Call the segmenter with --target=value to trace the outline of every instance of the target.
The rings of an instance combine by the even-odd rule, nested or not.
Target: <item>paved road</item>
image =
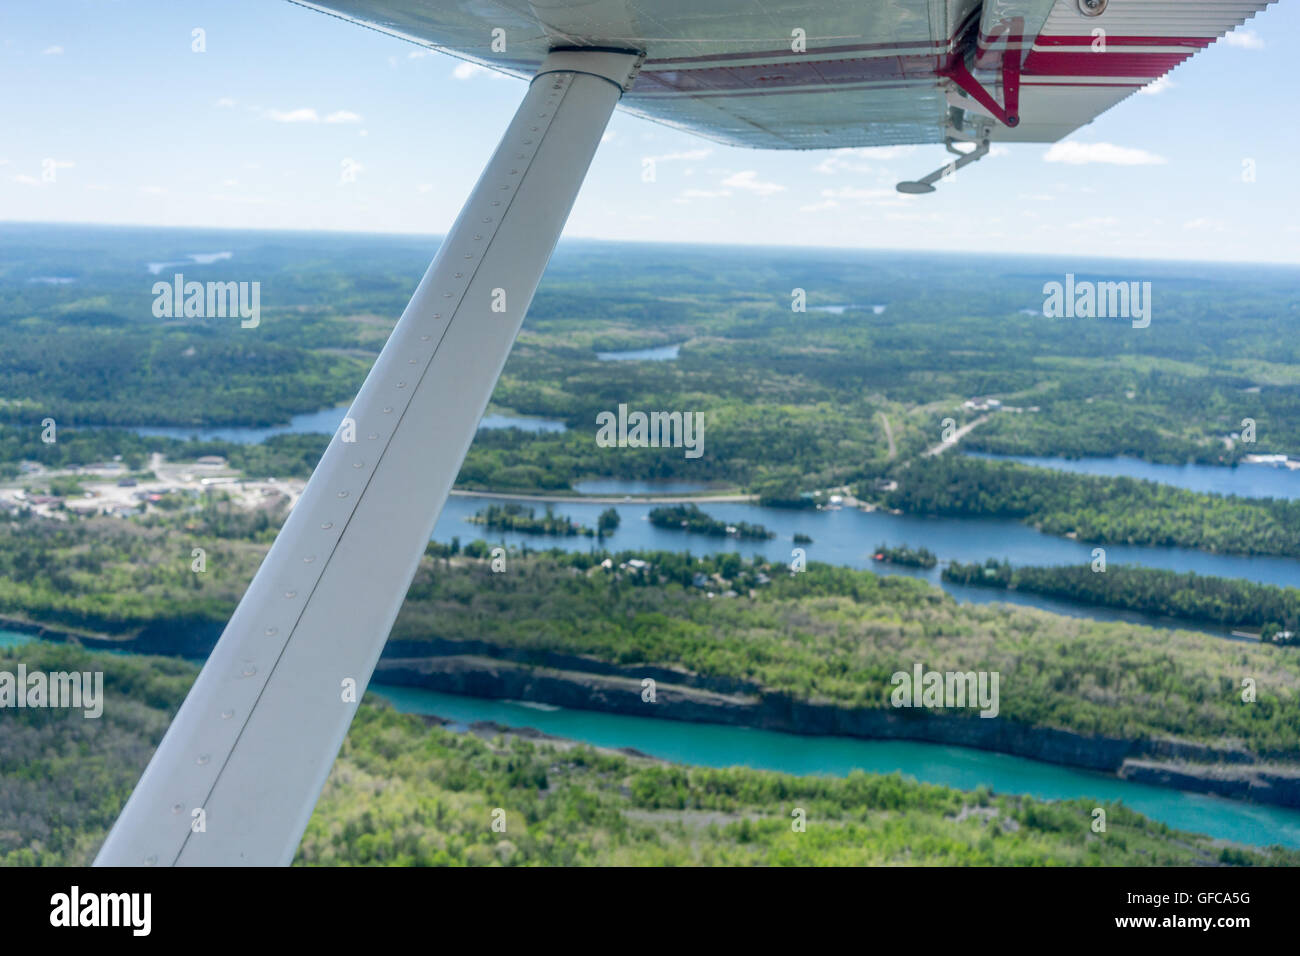
[[[896,456],[896,449],[895,440],[889,420],[884,412],[879,412],[882,419],[888,444],[888,460],[893,460]]]
[[[959,442],[969,432],[989,419],[989,415],[984,415],[979,418],[956,430],[953,435],[951,441],[943,441],[925,451],[923,456],[934,456],[942,453]]]

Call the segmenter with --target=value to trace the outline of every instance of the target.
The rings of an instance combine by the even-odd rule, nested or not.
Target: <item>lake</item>
[[[201,265],[208,265],[232,259],[234,254],[229,251],[219,251],[221,252],[188,254],[184,260],[163,261],[146,263],[146,267],[151,274],[158,275],[165,269]]]
[[[880,315],[885,312],[886,306],[882,304],[872,304],[870,305],[833,305],[811,306],[807,307],[809,311],[825,312],[830,314],[841,315],[850,310],[869,310],[875,315]]]
[[[984,785],[1000,793],[1028,794],[1046,800],[1086,797],[1101,800],[1122,800],[1127,806],[1170,826],[1249,844],[1300,847],[1300,811],[1236,801],[1124,781],[1118,778],[987,751],[907,741],[877,741],[830,737],[807,737],[741,727],[672,721],[452,695],[403,686],[372,684],[369,688],[403,712],[436,715],[462,727],[476,721],[491,720],[514,727],[528,727],[601,747],[631,747],[661,759],[712,767],[743,766],[796,774],[845,775],[856,769],[874,773],[898,772],[921,781],[968,790]],[[29,635],[0,629],[0,649],[16,647],[37,640]]]
[[[10,648],[20,646],[31,642],[34,638],[30,635],[14,631],[0,629],[0,649]]]
[[[1015,565],[1089,564],[1093,545],[1042,533],[1011,519],[947,518],[842,510],[796,510],[765,508],[746,503],[702,503],[703,508],[721,521],[763,524],[778,534],[770,541],[741,541],[655,528],[647,520],[650,504],[623,501],[615,506],[624,522],[605,544],[610,550],[669,550],[710,554],[734,551],[789,563],[796,531],[812,536],[814,543],[803,546],[810,560],[924,578],[965,603],[1011,603],[1078,617],[1189,629],[1230,639],[1232,628],[1191,624],[1137,612],[1102,608],[1028,593],[954,585],[941,581],[942,563],[1006,559]],[[980,458],[1017,461],[1081,473],[1146,478],[1189,489],[1253,497],[1300,497],[1300,472],[1252,464],[1229,468],[1201,465],[1158,465],[1127,458],[1073,459],[967,453]],[[1180,548],[1108,545],[1107,562],[1234,578],[1282,586],[1300,586],[1300,561],[1286,558],[1223,555]],[[293,432],[334,433],[346,412],[346,405],[294,416],[287,425],[264,428],[137,428],[139,434],[256,443],[272,435]],[[576,483],[577,493],[604,497],[695,494],[711,488],[707,482],[593,479]],[[434,539],[445,543],[455,536],[470,541],[484,532],[464,520],[484,505],[481,500],[451,497],[435,529]],[[925,546],[937,555],[941,565],[929,571],[875,563],[870,557],[877,544]],[[493,533],[489,540],[538,548],[588,549],[595,546],[591,539]],[[479,428],[516,427],[535,432],[562,432],[566,423],[553,419],[487,414]],[[594,528],[597,515],[609,504],[557,504],[556,511]],[[602,356],[675,358],[678,345]],[[542,512],[544,503],[519,501]]]
[[[436,715],[462,726],[487,719],[514,727],[529,726],[550,734],[604,747],[631,747],[657,758],[712,767],[743,766],[803,775],[818,774],[842,776],[859,769],[874,773],[899,773],[924,782],[971,790],[982,784],[1000,793],[1027,794],[1047,801],[1083,797],[1101,800],[1121,800],[1129,807],[1173,827],[1249,844],[1300,847],[1300,811],[1254,804],[1140,784],[1109,776],[987,751],[907,741],[878,741],[831,737],[807,737],[748,728],[628,716],[443,694],[416,688],[374,684],[370,688],[403,712]]]
[[[129,429],[140,435],[165,437],[186,440],[193,438],[204,441],[224,441],[242,444],[257,444],[275,435],[297,433],[333,434],[339,427],[349,407],[345,405],[292,416],[288,424],[265,427],[231,426],[200,427],[140,426]],[[566,430],[566,424],[560,420],[523,416],[510,416],[490,413],[481,418],[479,429],[509,428],[513,427],[533,432],[560,432]]]
[[[1244,463],[1234,467],[1193,464],[1176,465],[1152,463],[1127,457],[1066,459],[1061,457],[998,455],[978,452],[965,452],[970,457],[999,461],[1010,461],[1077,474],[1144,479],[1192,491],[1246,497],[1269,497],[1281,499],[1300,499],[1300,471],[1258,463]]]
[[[638,360],[661,361],[674,360],[678,358],[680,349],[684,343],[643,349],[597,352],[597,359],[603,361],[631,361]]]
[[[709,489],[709,483],[684,481],[648,481],[617,479],[594,479],[576,482],[573,487],[579,494],[603,496],[650,495],[682,495],[702,493]]]
[[[1073,616],[1194,630],[1230,638],[1231,628],[1189,624],[1132,611],[1113,610],[1020,592],[961,586],[940,581],[943,562],[1005,558],[1015,565],[1089,564],[1093,545],[1048,535],[1011,519],[947,518],[842,510],[796,510],[765,508],[746,503],[702,503],[701,507],[720,520],[764,524],[778,534],[774,540],[758,542],[713,537],[655,528],[646,519],[652,505],[621,501],[616,507],[624,523],[605,543],[610,550],[669,550],[709,554],[735,551],[789,563],[794,532],[809,534],[815,542],[803,546],[810,560],[924,578],[965,603],[1007,602]],[[1155,465],[1127,458],[1078,460],[1018,457],[1018,461],[1093,474],[1130,475],[1199,490],[1213,490],[1250,497],[1300,497],[1300,474],[1263,465],[1243,465],[1234,469],[1200,465]],[[1300,586],[1300,561],[1286,558],[1221,555],[1191,549],[1112,545],[1106,547],[1108,562],[1243,579],[1282,586]],[[333,433],[346,413],[345,406],[294,416],[288,425],[265,428],[137,428],[137,433],[255,443],[271,435],[292,432]],[[707,482],[592,479],[576,483],[579,494],[615,497],[655,494],[682,495],[708,491]],[[464,520],[485,505],[480,499],[450,498],[436,527],[434,541],[471,540],[484,532]],[[938,556],[941,566],[928,571],[875,563],[869,556],[878,543],[927,547]],[[490,540],[538,548],[560,547],[570,551],[595,547],[591,539],[494,533]],[[480,428],[516,427],[535,432],[563,431],[566,423],[553,419],[487,414]],[[594,528],[597,515],[609,504],[557,504],[556,511]],[[626,357],[659,350],[602,354]],[[541,512],[544,503],[519,501]]]
[[[612,507],[620,514],[621,524],[601,545],[586,537],[558,537],[484,531],[466,520],[488,504],[482,499],[452,495],[435,526],[433,540],[446,543],[455,535],[463,542],[477,538],[540,550],[558,547],[567,551],[610,550],[657,550],[711,554],[734,552],[789,564],[796,531],[814,538],[812,543],[802,545],[809,560],[923,578],[962,601],[974,603],[1008,602],[1080,617],[1165,626],[1175,622],[1152,616],[1073,603],[1026,593],[955,585],[941,581],[942,562],[1006,558],[1016,565],[1090,564],[1093,545],[1045,534],[1011,519],[929,517],[852,509],[826,510],[769,508],[742,502],[700,502],[701,509],[729,525],[742,521],[763,525],[777,534],[775,539],[760,541],[711,536],[655,527],[647,518],[654,504],[634,501],[554,504],[554,511],[593,528],[600,512]],[[1284,558],[1219,555],[1188,549],[1111,545],[1106,548],[1108,564],[1129,564],[1247,579],[1261,583],[1295,586],[1300,580],[1300,561]],[[877,563],[871,559],[877,544],[926,546],[939,558],[941,566],[927,570]],[[608,480],[595,485],[608,495],[645,493],[650,486],[644,482],[619,483]],[[1230,629],[1175,623],[1177,627],[1228,637]],[[542,514],[545,502],[511,499]]]

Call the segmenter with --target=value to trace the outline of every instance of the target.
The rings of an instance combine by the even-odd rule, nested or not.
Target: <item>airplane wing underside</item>
[[[466,4],[428,0],[290,0],[508,74],[531,77],[549,49],[558,46],[592,46],[643,51],[647,57],[634,87],[622,98],[621,109],[726,144],[759,148],[807,149],[940,142],[954,133],[954,106],[966,113],[966,124],[991,118],[989,140],[1054,143],[1263,10],[1272,0],[788,0],[759,3],[748,0],[481,0]],[[997,107],[1014,114],[1015,125],[1004,122]],[[976,88],[995,101],[991,109]]]

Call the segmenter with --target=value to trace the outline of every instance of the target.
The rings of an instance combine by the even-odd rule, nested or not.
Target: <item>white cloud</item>
[[[894,145],[890,146],[860,147],[846,150],[843,152],[866,158],[882,161],[887,161],[911,155],[918,148],[914,145]]]
[[[345,158],[341,164],[341,173],[338,185],[342,186],[356,182],[358,176],[365,170],[365,166],[356,160],[349,158]]]
[[[805,212],[813,212],[828,209],[839,208],[839,203],[832,199],[827,199],[816,203],[800,206],[798,211]]]
[[[488,73],[489,72],[486,68],[474,63],[466,62],[462,62],[455,67],[452,73],[453,78],[460,80],[467,80],[479,75]]]
[[[1167,74],[1157,78],[1157,79],[1141,88],[1138,92],[1145,95],[1157,95],[1166,91],[1176,86]]]
[[[164,195],[167,191],[165,188],[157,185],[149,185],[139,187],[139,192],[151,195]]]
[[[432,191],[434,185],[425,183],[426,184],[419,184],[417,188],[419,193],[426,193]]]
[[[729,197],[733,194],[728,190],[705,190],[692,188],[684,190],[681,194],[681,198],[700,198],[704,199]]]
[[[749,191],[762,196],[767,196],[785,190],[785,186],[772,182],[761,181],[757,179],[757,172],[753,170],[746,170],[733,174],[722,181],[721,186]]]
[[[238,195],[233,195],[228,194],[208,194],[207,199],[227,204],[260,205],[286,205],[282,200],[256,196]]]
[[[1141,149],[1120,146],[1103,142],[1095,143],[1059,142],[1052,145],[1044,155],[1044,161],[1074,165],[1099,163],[1126,166],[1149,165],[1162,165],[1168,162],[1165,158]]]
[[[65,52],[63,46],[53,45],[46,48],[42,51],[42,55],[61,55]]]
[[[276,122],[289,123],[316,123],[320,121],[319,115],[315,109],[309,108],[301,108],[292,111],[269,110],[265,113],[266,117]]]
[[[916,223],[937,223],[949,221],[941,214],[934,212],[888,212],[883,214],[885,219],[890,221]],[[994,235],[995,233],[982,231],[980,235]]]
[[[903,205],[909,198],[891,188],[864,188],[852,186],[844,186],[831,189],[824,189],[820,191],[824,200],[840,200],[878,205]]]
[[[1070,230],[1084,230],[1102,228],[1111,228],[1119,225],[1119,221],[1116,217],[1110,216],[1092,216],[1069,223],[1066,228]]]
[[[848,157],[837,155],[830,155],[823,159],[814,167],[814,171],[820,174],[829,175],[845,172],[864,174],[873,172],[876,168],[869,164],[854,161]]]
[[[814,171],[823,174],[833,174],[841,172],[868,173],[876,170],[868,161],[882,162],[897,159],[911,154],[917,147],[909,145],[902,146],[863,147],[832,150],[814,167]]]
[[[315,108],[303,108],[285,111],[272,109],[263,111],[263,116],[274,121],[284,123],[306,123],[347,124],[360,122],[362,118],[359,114],[346,110],[336,110],[322,117]]]
[[[674,161],[686,161],[702,159],[712,154],[712,148],[706,148],[702,149],[692,150],[647,157],[644,158],[656,163]]]
[[[1257,34],[1250,30],[1235,30],[1226,34],[1223,39],[1230,46],[1246,49],[1262,49],[1265,45],[1263,39]]]
[[[603,133],[600,141],[602,144],[610,141],[614,138],[616,134],[612,131],[607,131]]]
[[[434,51],[426,49],[417,49],[408,53],[408,59],[415,59],[427,57],[433,54]]]
[[[232,108],[236,105],[236,101],[232,98],[228,97],[220,97],[214,104],[215,107],[222,108]]]
[[[26,185],[44,185],[56,182],[57,170],[75,168],[76,162],[68,160],[61,160],[47,157],[40,161],[41,175],[39,179],[22,174],[14,176],[12,181]]]

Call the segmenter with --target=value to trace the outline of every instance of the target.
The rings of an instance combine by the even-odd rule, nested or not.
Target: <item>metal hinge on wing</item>
[[[950,88],[946,97],[955,117],[947,128],[944,143],[948,152],[959,157],[920,179],[896,184],[898,192],[919,194],[935,192],[934,182],[952,177],[958,170],[979,160],[990,152],[989,142],[995,121],[1009,128],[1018,127],[1020,120],[1018,112],[1023,31],[1023,23],[1019,17],[1001,22],[988,40],[990,45],[1002,39],[1006,43],[1001,52],[1003,104],[999,104],[992,94],[971,73],[963,53],[951,53],[949,62],[938,70],[938,75],[951,80],[969,99],[962,97]],[[953,144],[958,139],[975,142],[975,148],[968,151],[958,150]],[[969,131],[962,129],[961,116],[965,113],[976,117]],[[992,51],[985,51],[982,55],[987,58]]]
[[[968,68],[965,55],[961,53],[951,53],[948,63],[937,71],[938,75],[951,80],[963,91],[976,101],[988,115],[1010,128],[1018,127],[1020,120],[1018,112],[1021,65],[1021,51],[1018,44],[1010,42],[1017,34],[1019,18],[1003,21],[991,36],[989,40],[1005,39],[1007,43],[1001,54],[1001,82],[1004,102],[1000,105],[993,96],[975,77]]]

